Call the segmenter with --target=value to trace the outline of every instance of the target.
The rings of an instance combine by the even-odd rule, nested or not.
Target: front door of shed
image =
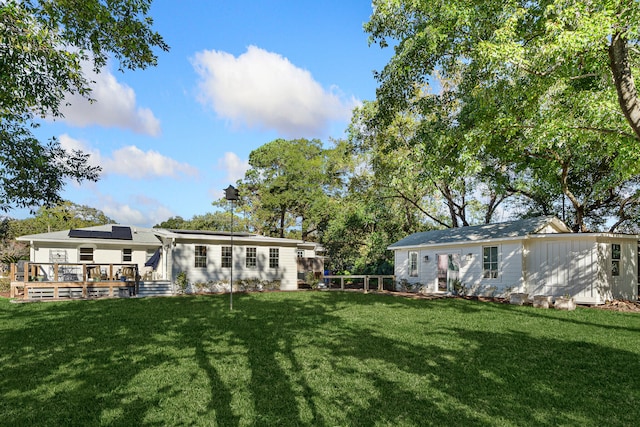
[[[459,279],[460,261],[460,255],[456,253],[457,254],[438,254],[438,291],[443,292],[452,292],[454,289],[454,282]]]

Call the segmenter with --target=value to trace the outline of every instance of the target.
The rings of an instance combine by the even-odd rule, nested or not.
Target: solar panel
[[[117,226],[113,226],[111,234],[113,239],[126,240],[132,240],[132,232],[130,227]]]
[[[70,230],[69,237],[84,238],[89,238],[106,239],[111,238],[111,232],[106,231],[84,230],[78,229]]]
[[[132,240],[132,233],[130,227],[117,226],[113,226],[111,231],[102,231],[92,230],[74,229],[70,230],[68,236],[74,238],[104,239]]]

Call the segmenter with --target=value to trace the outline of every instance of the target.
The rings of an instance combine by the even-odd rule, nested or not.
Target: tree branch
[[[610,65],[618,97],[618,101],[626,119],[636,135],[636,139],[640,139],[640,104],[629,61],[629,54],[627,40],[625,35],[621,29],[612,35],[609,51]]]

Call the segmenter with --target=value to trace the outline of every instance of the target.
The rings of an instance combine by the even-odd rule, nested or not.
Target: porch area
[[[37,263],[25,262],[10,265],[10,298],[26,300],[65,299],[77,298],[122,297],[134,296],[139,292],[140,277],[137,264]]]

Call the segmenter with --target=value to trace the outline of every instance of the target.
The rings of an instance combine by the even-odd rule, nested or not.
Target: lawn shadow
[[[611,333],[626,337],[638,329],[632,325],[617,324],[603,313],[591,317],[576,313],[538,313],[523,307],[450,299],[432,301],[395,299],[388,296],[330,292],[234,295],[234,310],[230,312],[226,295],[152,299],[110,300],[11,306],[0,304],[0,425],[84,425],[107,424],[132,425],[376,425],[632,425],[640,414],[637,408],[640,393],[635,380],[640,374],[639,343],[632,352],[593,342],[539,332],[539,324],[570,322],[573,327],[595,332],[611,326]]]

